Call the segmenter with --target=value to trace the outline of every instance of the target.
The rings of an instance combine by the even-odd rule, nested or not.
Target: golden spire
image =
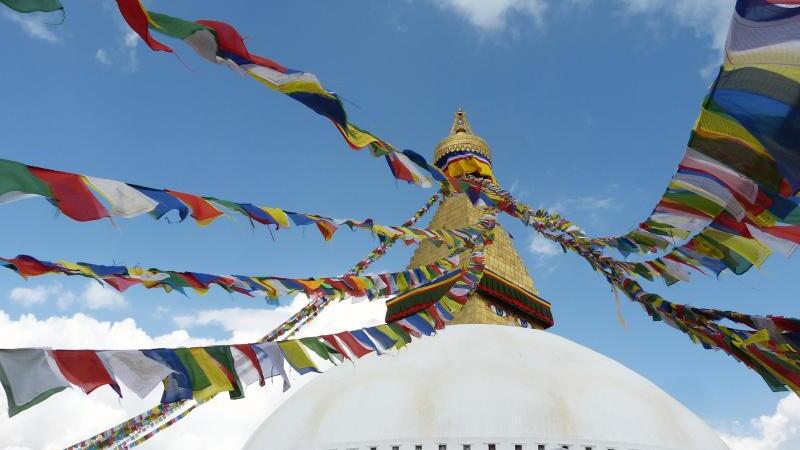
[[[453,124],[451,128],[450,136],[454,136],[458,133],[464,133],[472,135],[472,130],[466,115],[466,114],[461,107],[456,111]]]
[[[465,112],[460,108],[456,112],[449,136],[443,140],[438,144],[434,153],[434,163],[436,164],[443,156],[456,151],[467,151],[474,152],[483,156],[491,162],[491,153],[488,145],[483,139],[473,133]]]
[[[533,281],[509,234],[498,224],[495,230],[494,242],[485,250],[485,273],[476,291],[470,294],[464,308],[451,324],[475,323],[547,328],[553,324],[550,304],[539,297]],[[485,141],[472,133],[471,127],[464,111],[460,109],[456,112],[450,135],[436,147],[434,162],[454,179],[467,174],[490,178],[495,183],[491,168],[491,154]],[[486,213],[483,209],[475,206],[465,193],[455,193],[443,199],[429,225],[432,228],[456,229],[474,224]],[[449,287],[443,280],[397,296],[387,302],[387,320],[396,320],[420,310],[442,296]],[[430,240],[419,244],[409,264],[409,268],[427,265],[447,256],[451,251],[445,246],[436,246]],[[448,153],[459,152],[458,157],[447,158]],[[462,262],[466,261],[469,250],[462,255]]]

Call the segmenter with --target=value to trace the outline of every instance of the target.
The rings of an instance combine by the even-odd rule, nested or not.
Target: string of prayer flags
[[[290,337],[299,330],[318,316],[332,301],[327,298],[310,298],[308,303],[295,313],[260,339],[259,342],[268,342],[275,341],[285,335]]]
[[[619,270],[630,276],[639,276],[651,281],[660,278],[669,286],[679,281],[689,281],[691,271],[718,276],[726,269],[739,276],[754,266],[759,268],[774,251],[789,256],[795,251],[797,244],[777,237],[777,230],[787,230],[786,234],[792,234],[786,227],[771,227],[765,231],[749,224],[739,223],[730,213],[723,211],[703,229],[683,244],[674,248],[662,256],[639,262],[620,261],[607,256],[597,258],[613,262]],[[582,254],[591,254],[598,246],[572,223],[559,217],[557,213],[552,213],[542,210],[535,210],[516,200],[507,192],[485,180],[473,178],[459,179],[460,187],[474,200],[493,205],[542,232],[554,232],[547,236],[564,248],[575,248]]]
[[[430,239],[452,245],[474,237],[476,233],[472,229],[456,230],[436,230],[416,229],[405,226],[398,227],[375,224],[373,220],[338,219],[312,214],[304,214],[271,207],[259,207],[249,203],[241,203],[166,189],[157,189],[101,178],[30,166],[14,161],[0,159],[0,205],[29,197],[43,197],[70,218],[79,221],[92,221],[114,216],[126,218],[132,218],[147,214],[159,219],[175,210],[180,222],[190,216],[201,226],[207,225],[223,215],[242,215],[253,224],[257,223],[278,229],[315,224],[326,241],[330,240],[340,226],[369,231],[377,235],[381,241],[400,240],[408,244]]]
[[[773,391],[791,390],[800,396],[800,353],[796,350],[800,342],[797,338],[800,327],[800,319],[774,316],[755,316],[737,312],[698,308],[669,302],[657,295],[646,292],[628,275],[641,275],[650,280],[659,275],[669,284],[685,279],[686,268],[716,268],[717,272],[729,268],[738,274],[753,265],[760,265],[769,253],[769,248],[755,240],[746,238],[711,227],[697,235],[686,245],[677,248],[665,257],[642,263],[619,261],[605,254],[572,223],[541,210],[535,211],[513,199],[510,194],[485,181],[468,180],[486,193],[485,198],[510,206],[503,210],[532,226],[544,237],[559,244],[565,251],[571,251],[584,258],[594,270],[601,273],[612,286],[621,290],[633,301],[639,303],[654,320],[663,322],[684,333],[707,349],[722,350],[758,373]],[[750,329],[736,329],[719,323],[724,320],[728,320],[745,326]],[[722,266],[715,266],[708,261],[719,261]]]
[[[145,42],[154,51],[172,52],[172,49],[153,38],[150,31],[155,31],[183,41],[188,45],[202,58],[215,64],[223,64],[238,72],[249,76],[267,87],[290,97],[332,122],[350,147],[356,150],[369,147],[375,157],[385,157],[394,176],[398,179],[425,187],[431,187],[434,180],[446,181],[440,171],[426,162],[421,156],[409,150],[401,151],[367,131],[349,121],[340,97],[334,92],[325,89],[314,74],[288,68],[270,59],[250,53],[240,33],[232,26],[224,22],[209,20],[200,20],[193,22],[151,11],[147,11],[139,0],[116,0],[120,11],[128,24]]]
[[[174,414],[179,411],[185,406],[187,402],[175,402],[177,403],[160,404],[136,416],[121,424],[104,431],[91,438],[83,440],[68,447],[64,450],[95,449],[111,448],[115,443],[118,436],[126,435],[141,434],[145,430],[152,428],[159,424],[164,418]],[[195,403],[190,409],[197,405]]]
[[[298,101],[313,111],[331,121],[350,147],[357,150],[369,147],[373,156],[385,158],[393,177],[425,188],[433,186],[434,181],[446,182],[447,178],[438,168],[428,163],[420,154],[408,149],[402,151],[349,121],[345,108],[338,94],[323,87],[314,74],[287,68],[267,58],[253,54],[248,50],[240,33],[232,26],[224,22],[208,20],[189,21],[159,13],[145,10],[140,0],[117,0],[118,7],[123,18],[129,26],[152,50],[172,53],[173,49],[154,38],[151,30],[182,40],[202,58],[216,64],[224,65]],[[2,0],[3,4],[20,12],[27,13],[39,11],[49,12],[64,9],[57,0]]]
[[[44,261],[25,255],[9,258],[0,258],[0,266],[13,270],[25,278],[53,274],[88,277],[107,284],[121,292],[136,284],[149,289],[160,288],[168,292],[178,291],[185,294],[185,289],[192,289],[198,293],[205,294],[213,284],[227,291],[251,296],[262,295],[272,302],[277,302],[280,297],[301,292],[311,298],[342,299],[352,297],[382,298],[407,292],[456,269],[459,263],[459,253],[464,247],[458,246],[451,255],[426,265],[398,272],[366,275],[346,275],[338,277],[296,278],[250,275],[218,275],[195,272],[180,272],[150,268],[119,266],[109,266],[82,262]]]
[[[800,158],[796,144],[800,139],[800,124],[796,119],[800,101],[800,71],[796,66],[800,51],[796,44],[796,28],[800,23],[800,12],[795,1],[737,0],[726,44],[724,63],[703,104],[700,116],[694,126],[686,152],[667,189],[650,216],[631,232],[621,236],[601,238],[592,241],[598,246],[616,248],[624,255],[665,251],[688,240],[695,234],[708,228],[721,214],[728,214],[739,226],[732,234],[759,241],[774,248],[791,252],[800,241],[800,201],[796,196],[800,189]]]
[[[495,222],[492,215],[482,218],[487,225],[484,239],[472,251],[466,268],[462,269],[460,278],[439,301],[422,311],[393,323],[315,337],[256,343],[183,348],[169,348],[130,350],[74,350],[30,349],[0,350],[0,381],[9,400],[9,414],[14,415],[67,387],[76,386],[88,394],[100,386],[109,385],[121,396],[120,385],[130,386],[137,395],[142,396],[158,377],[163,377],[164,392],[161,404],[175,404],[173,410],[183,407],[189,399],[202,403],[219,394],[227,392],[232,399],[244,398],[246,386],[275,377],[283,378],[284,387],[288,387],[287,366],[301,374],[324,371],[323,360],[333,366],[346,359],[359,359],[373,353],[380,354],[407,345],[415,337],[434,334],[450,321],[466,302],[466,296],[478,286],[485,267],[485,246],[491,244]],[[95,445],[113,440],[114,445],[138,439],[144,430],[153,433],[169,412],[163,408],[157,408],[124,423],[123,428],[115,427],[75,445]]]
[[[365,270],[373,263],[383,256],[390,247],[396,243],[396,239],[390,239],[380,243],[364,258],[357,263],[349,273],[360,274]],[[439,199],[441,194],[436,193],[410,218],[400,226],[410,227],[416,224],[417,221],[422,218]]]
[[[614,283],[632,300],[639,303],[654,321],[661,321],[686,334],[695,342],[707,349],[722,350],[758,373],[773,391],[782,391],[791,390],[800,396],[800,355],[796,349],[800,343],[797,338],[800,327],[800,320],[778,316],[753,316],[735,312],[695,308],[690,306],[671,303],[657,295],[645,292],[637,282],[626,278],[619,278]],[[739,329],[720,324],[725,319],[747,327],[749,329]]]

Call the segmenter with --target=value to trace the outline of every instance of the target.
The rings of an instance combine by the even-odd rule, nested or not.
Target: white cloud
[[[134,48],[138,45],[139,37],[137,33],[129,29],[123,33],[123,40],[125,47],[130,48]]]
[[[183,329],[156,336],[149,335],[130,318],[115,322],[101,321],[81,313],[69,316],[40,319],[31,314],[21,315],[16,321],[0,309],[0,331],[4,347],[115,348],[122,349],[208,345],[226,342],[243,342],[260,337],[305,304],[308,299],[298,295],[289,305],[270,310],[234,308],[204,311],[174,319],[181,327],[218,326],[231,333],[226,339],[216,340],[193,336]],[[159,388],[143,400],[123,389],[124,397],[121,401],[110,389],[104,387],[87,396],[74,388],[55,395],[43,403],[10,419],[4,413],[6,408],[5,397],[0,393],[0,448],[58,449],[64,447],[144,411],[157,403],[161,393]],[[233,449],[241,447],[259,424],[278,406],[314,376],[291,374],[293,389],[285,394],[276,382],[262,388],[255,386],[249,388],[245,399],[232,401],[220,395],[150,442],[151,448]],[[356,302],[345,301],[330,305],[301,335],[322,334],[384,322],[385,302]]]
[[[245,342],[257,340],[281,323],[308,302],[307,296],[297,295],[290,304],[273,309],[257,309],[231,308],[201,311],[194,314],[174,317],[173,321],[179,326],[185,328],[214,325],[220,327],[231,334],[232,341]],[[300,336],[310,336],[358,328],[383,323],[386,310],[385,302],[379,301],[369,302],[365,301],[353,303],[349,299],[329,305],[312,323],[302,329]]]
[[[582,196],[566,198],[561,199],[553,206],[549,210],[557,212],[572,211],[606,211],[619,209],[619,203],[615,198],[608,196],[601,197],[589,195],[590,196]]]
[[[691,28],[697,36],[710,38],[712,47],[720,53],[724,47],[730,20],[734,8],[735,0],[616,0],[624,4],[627,14],[644,15],[661,20],[667,19],[681,27]]]
[[[548,7],[548,0],[432,0],[441,8],[459,14],[480,30],[486,32],[494,32],[505,28],[508,18],[513,15],[523,16],[532,19],[533,23],[540,27],[543,23],[544,15]]]
[[[719,432],[722,438],[731,450],[795,450],[800,448],[800,398],[794,393],[788,395],[779,401],[775,411],[772,415],[766,415],[751,419],[750,423],[755,433],[746,433],[741,430],[741,426],[733,425],[734,430],[727,430]]]
[[[95,56],[96,60],[103,65],[109,66],[112,65],[112,60],[109,54],[105,49],[101,48],[100,48],[96,50]]]
[[[118,308],[125,306],[127,304],[123,296],[118,292],[111,288],[96,282],[88,282],[84,290],[80,295],[80,299],[84,306],[93,310],[99,309]]]
[[[548,257],[557,255],[562,253],[561,248],[555,243],[544,237],[538,233],[534,233],[530,241],[528,248],[531,253],[540,257]]]
[[[515,179],[512,183],[508,191],[513,196],[518,199],[523,199],[529,196],[529,191],[526,189],[521,189],[519,180]]]
[[[711,39],[711,47],[718,51],[723,49],[729,23],[735,0],[613,0],[616,4],[621,6],[620,18],[626,18],[646,16],[652,23],[662,23],[666,21],[681,28],[690,28],[697,36]],[[528,17],[540,28],[545,24],[548,11],[560,8],[572,9],[579,8],[584,9],[613,2],[609,0],[431,0],[442,8],[457,13],[482,32],[496,32],[504,30],[507,26],[509,17],[516,16]]]
[[[9,294],[9,299],[25,307],[30,307],[44,303],[54,298],[59,308],[65,309],[71,305],[75,299],[75,295],[71,292],[67,290],[59,283],[55,283],[47,286],[42,285],[31,287],[17,287],[12,289]]]
[[[94,281],[87,281],[83,291],[77,295],[69,290],[59,283],[29,287],[17,287],[12,289],[9,294],[9,298],[14,302],[26,307],[30,307],[43,304],[50,301],[55,300],[57,306],[61,309],[68,309],[77,299],[83,307],[91,310],[117,308],[127,305],[127,303],[122,295],[111,288]]]
[[[56,298],[56,302],[58,307],[62,310],[69,308],[73,304],[75,300],[75,296],[72,292],[68,291],[62,291]]]
[[[159,388],[143,400],[123,388],[124,397],[120,401],[110,389],[103,387],[88,396],[75,389],[70,389],[55,395],[43,403],[10,419],[6,415],[6,398],[0,393],[0,449],[56,449],[65,447],[148,409],[157,403],[161,393]],[[0,333],[5,347],[57,346],[61,348],[136,348],[211,345],[219,341],[191,336],[183,329],[157,336],[150,336],[131,319],[114,322],[100,321],[83,314],[76,314],[71,317],[52,317],[41,320],[30,314],[12,320],[6,312],[0,310]],[[309,375],[298,378],[295,373],[292,377],[293,389],[285,394],[278,384],[272,383],[263,388],[255,386],[248,389],[246,399],[232,401],[223,396],[219,396],[167,431],[150,441],[150,448],[240,449],[250,434],[271,412],[301,386],[314,377]]]
[[[56,346],[60,348],[109,348],[122,349],[164,347],[184,345],[209,345],[215,342],[210,339],[191,338],[185,330],[176,330],[153,338],[139,327],[133,319],[129,318],[114,322],[97,320],[89,315],[78,313],[71,316],[55,316],[40,320],[33,314],[23,314],[15,321],[5,312],[0,309],[0,334],[3,338],[3,347],[8,348],[44,346]]]
[[[302,329],[298,336],[311,336],[360,328],[385,323],[386,305],[384,301],[371,301],[351,299],[331,304],[310,324]]]
[[[43,286],[37,286],[33,288],[21,287],[14,288],[10,293],[9,298],[13,301],[26,307],[30,307],[34,305],[43,303],[48,299],[50,288]]]
[[[138,71],[139,66],[138,49],[140,38],[120,17],[116,5],[111,2],[103,2],[104,8],[106,7],[114,22],[116,31],[116,35],[112,39],[108,39],[105,46],[96,50],[94,57],[101,64],[107,66],[113,66],[125,72],[132,73]]]
[[[57,43],[62,40],[48,27],[49,25],[46,21],[49,16],[40,14],[23,14],[10,11],[4,8],[2,11],[3,16],[19,26],[27,34],[31,37],[50,43]]]
[[[615,199],[610,197],[605,197],[583,196],[572,199],[574,209],[579,210],[586,210],[590,211],[599,210],[608,210],[617,208],[617,204]]]

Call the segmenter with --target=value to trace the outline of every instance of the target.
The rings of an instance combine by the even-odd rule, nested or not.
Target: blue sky
[[[498,180],[528,204],[556,208],[594,235],[621,234],[647,215],[674,171],[710,81],[708,70],[719,57],[719,46],[731,1],[571,0],[567,2],[434,0],[363,2],[153,2],[151,9],[190,19],[211,18],[231,22],[248,37],[249,50],[312,73],[347,100],[352,121],[397,145],[427,155],[448,132],[454,109],[465,107],[475,131],[491,143]],[[180,42],[165,40],[179,56],[152,52],[130,36],[112,3],[70,1],[64,25],[47,25],[59,17],[24,17],[0,10],[0,32],[6,64],[1,76],[0,156],[29,164],[335,217],[373,218],[384,224],[400,224],[433,192],[394,182],[382,160],[348,149],[332,126],[300,105],[226,69],[207,64]],[[131,264],[220,273],[281,274],[291,276],[334,275],[345,271],[375,245],[370,235],[342,230],[328,244],[313,230],[286,230],[272,236],[243,222],[219,221],[208,228],[140,219],[82,224],[57,216],[45,201],[31,200],[0,207],[4,231],[0,238],[3,257],[24,253],[43,258]],[[604,281],[575,256],[550,255],[531,234],[508,217],[504,219],[544,298],[552,301],[556,325],[551,331],[610,356],[653,381],[716,428],[755,434],[746,421],[763,414],[772,415],[783,394],[772,394],[756,374],[726,356],[704,350],[670,327],[653,323],[633,304],[622,305],[627,329],[616,322],[613,298]],[[89,290],[83,280],[44,278],[23,281],[11,272],[0,273],[0,335],[8,337],[27,320],[42,328],[64,326],[80,311],[83,323],[120,323],[130,317],[141,332],[160,337],[185,327],[193,337],[224,340],[251,309],[269,309],[263,302],[213,291],[203,298],[133,288],[122,296]],[[750,312],[800,316],[791,274],[797,263],[775,256],[761,270],[717,281],[699,276],[688,286],[649,286],[672,301]],[[398,247],[374,268],[392,271],[406,264],[412,249]],[[59,346],[58,334],[35,345]],[[107,340],[83,345],[105,347]],[[245,308],[237,318],[230,308]]]

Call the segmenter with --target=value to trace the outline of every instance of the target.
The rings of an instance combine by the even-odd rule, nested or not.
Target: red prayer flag
[[[343,347],[341,345],[334,335],[325,335],[321,337],[339,352],[339,354],[348,359],[351,359],[348,353],[344,351]]]
[[[346,345],[353,355],[355,355],[358,359],[372,352],[373,350],[366,347],[362,344],[349,332],[343,332],[335,334],[336,338],[337,337]]]
[[[137,284],[141,284],[140,280],[122,276],[116,275],[111,275],[113,276],[103,277],[103,281],[115,288],[118,292],[123,292],[130,287]]]
[[[175,275],[187,283],[191,287],[195,289],[209,289],[209,284],[204,284],[200,282],[197,278],[190,273],[186,272],[182,273],[176,272]]]
[[[432,305],[425,309],[425,310],[431,317],[434,321],[434,328],[437,330],[441,330],[445,328],[445,322],[434,305]]]
[[[111,376],[102,362],[94,351],[86,350],[52,350],[52,355],[64,377],[71,383],[80,387],[87,395],[100,386],[109,385],[121,397],[120,387]]]
[[[58,208],[67,216],[78,221],[91,221],[110,216],[109,212],[96,198],[86,185],[81,176],[76,174],[29,166],[30,172],[49,186],[53,194],[53,200]]]
[[[336,225],[328,221],[319,219],[315,223],[318,228],[326,241],[330,240],[333,236],[337,229]]]
[[[255,352],[253,348],[250,344],[234,344],[233,347],[245,354],[259,374],[259,386],[265,386],[265,380],[264,376],[258,357]]]
[[[221,51],[231,53],[259,65],[271,68],[282,73],[286,73],[287,69],[281,65],[269,59],[257,55],[251,54],[245,45],[241,34],[232,26],[224,22],[209,20],[197,20],[196,23],[210,28],[214,30],[218,46]]]
[[[414,178],[412,173],[394,153],[389,153],[391,154],[386,155],[386,159],[395,177],[404,181],[410,182],[414,183]]]
[[[36,276],[57,271],[52,268],[53,267],[44,264],[32,257],[23,255],[20,255],[12,259],[3,259],[13,264],[16,268],[18,273],[23,277],[32,276]]]
[[[138,34],[142,39],[152,50],[156,51],[173,52],[171,48],[161,43],[153,38],[150,33],[149,26],[149,19],[147,13],[140,0],[117,0],[118,7],[124,19],[132,30]]]
[[[224,213],[215,208],[212,204],[201,197],[196,195],[178,192],[176,191],[166,190],[164,191],[175,197],[188,206],[192,211],[191,216],[202,225],[206,225],[210,223],[215,219]]]
[[[774,226],[762,229],[767,233],[775,237],[795,243],[800,245],[800,226],[791,225],[793,226]]]

